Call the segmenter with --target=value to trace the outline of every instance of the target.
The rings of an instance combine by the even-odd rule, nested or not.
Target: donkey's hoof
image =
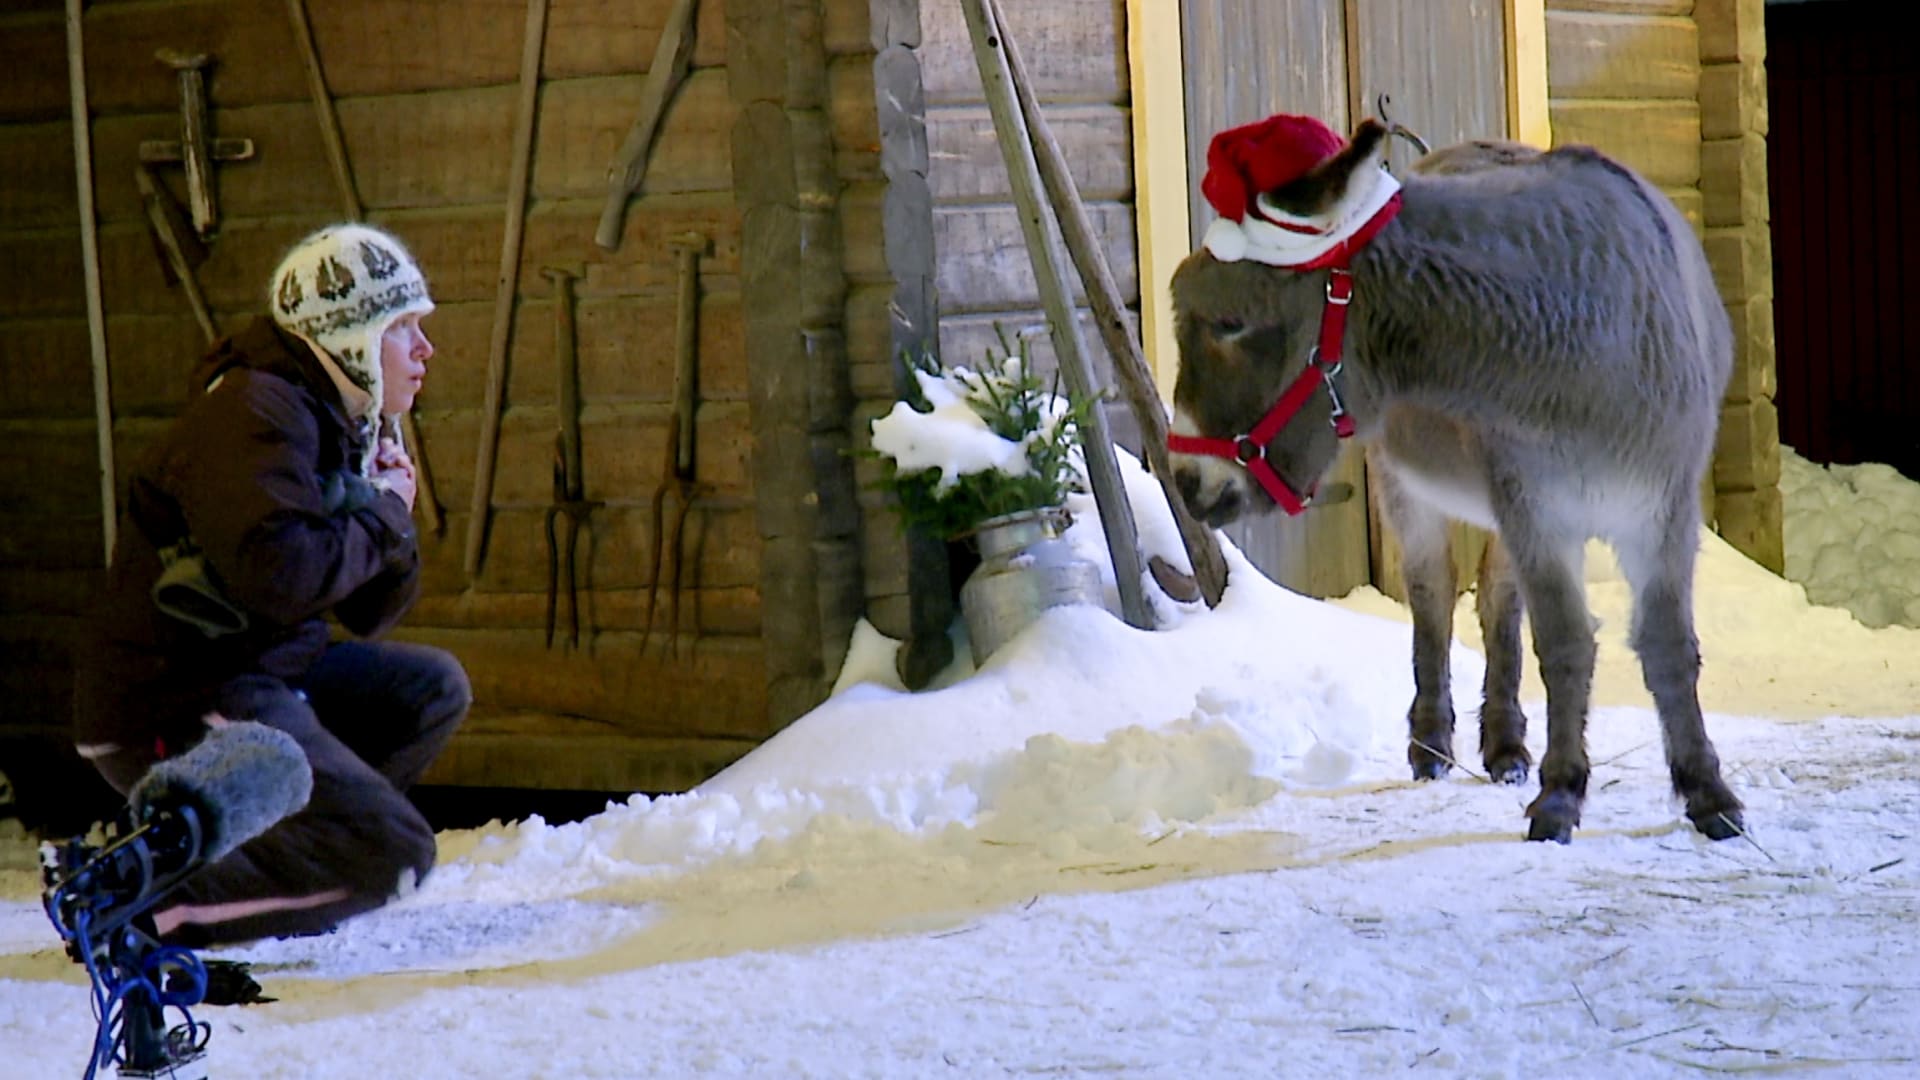
[[[1528,841],[1552,840],[1562,844],[1569,843],[1575,826],[1579,823],[1580,811],[1579,801],[1572,793],[1562,790],[1542,792],[1529,806],[1526,812],[1530,820]]]
[[[1563,845],[1570,844],[1572,837],[1573,823],[1569,821],[1536,817],[1530,822],[1527,839],[1532,842],[1552,840]]]
[[[1743,816],[1738,808],[1726,811],[1714,811],[1691,819],[1697,830],[1711,840],[1720,841],[1743,835],[1745,831]]]
[[[1492,753],[1483,760],[1488,775],[1493,782],[1513,786],[1520,786],[1526,782],[1530,773],[1531,759],[1529,753],[1523,748]]]
[[[1454,761],[1450,739],[1429,738],[1425,739],[1416,736],[1409,742],[1407,754],[1413,777],[1417,781],[1441,779],[1448,775]]]

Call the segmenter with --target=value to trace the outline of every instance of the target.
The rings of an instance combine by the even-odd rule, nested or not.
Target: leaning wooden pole
[[[1220,603],[1227,580],[1227,566],[1215,532],[1190,514],[1175,485],[1167,449],[1168,424],[1166,412],[1141,346],[1126,322],[1121,295],[1061,149],[1043,115],[1017,43],[1005,33],[998,0],[985,0],[996,24],[1002,27],[1002,42],[1013,87],[1031,137],[1039,173],[1069,252],[1086,292],[1096,325],[1112,359],[1124,394],[1139,424],[1148,467],[1162,488],[1185,547],[1200,593],[1210,608]]]
[[[363,210],[358,196],[331,92],[327,85],[304,0],[288,0],[289,19],[302,61],[310,97],[315,106],[320,132],[330,168],[347,220],[358,221],[363,218]]]
[[[1146,596],[1135,524],[1091,364],[1080,346],[1076,314],[1060,259],[1058,229],[1044,206],[1034,149],[1014,94],[1004,46],[1004,32],[987,0],[961,0],[997,137],[1008,172],[1020,223],[1048,320],[1059,366],[1071,391],[1094,401],[1083,443],[1090,480],[1112,559],[1125,622],[1140,629],[1152,629],[1156,623]]]
[[[110,379],[105,331],[94,190],[90,126],[84,62],[82,0],[66,0],[66,37],[78,207],[83,255],[83,272],[90,345],[104,548],[103,565],[111,565],[117,538],[117,508]]]
[[[488,373],[464,556],[464,571],[470,580],[479,574],[489,515],[507,370],[508,353],[533,145],[533,137],[548,0],[529,0],[520,77],[520,90],[503,239],[490,344]]]
[[[353,177],[341,127],[314,38],[305,0],[288,0],[289,19],[303,63],[311,99],[314,103],[323,143],[346,220],[359,222],[365,216]],[[444,531],[444,520],[427,455],[412,407],[400,415],[404,440],[414,460],[418,489],[416,503],[431,533],[437,535]]]

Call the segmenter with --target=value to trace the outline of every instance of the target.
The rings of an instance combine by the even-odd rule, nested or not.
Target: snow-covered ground
[[[1710,730],[1747,809],[1752,838],[1711,844],[1691,832],[1668,792],[1658,729],[1624,639],[1627,593],[1601,548],[1589,559],[1589,589],[1602,637],[1590,742],[1596,767],[1585,821],[1570,847],[1522,843],[1527,789],[1490,786],[1468,775],[1414,785],[1403,761],[1409,632],[1398,607],[1369,590],[1332,605],[1286,593],[1232,555],[1232,587],[1217,611],[1161,604],[1162,631],[1137,633],[1096,608],[1054,610],[977,672],[954,670],[937,690],[909,696],[892,685],[888,643],[864,628],[835,697],[694,793],[625,803],[575,825],[528,823],[442,835],[442,866],[415,895],[326,936],[240,948],[277,1004],[211,1009],[213,1077],[1078,1076],[1467,1076],[1646,1077],[1748,1072],[1844,1077],[1920,1076],[1920,630],[1869,628],[1758,569],[1707,534],[1697,596]],[[39,905],[30,847],[14,832],[0,844],[0,1073],[12,1078],[79,1075],[93,1031],[82,973],[61,954]],[[1469,747],[1481,662],[1469,613],[1453,661],[1464,748]],[[1156,488],[1126,462],[1148,551],[1178,548]],[[1542,752],[1540,689],[1529,673],[1530,745]],[[1073,539],[1097,551],[1098,525],[1083,506]]]

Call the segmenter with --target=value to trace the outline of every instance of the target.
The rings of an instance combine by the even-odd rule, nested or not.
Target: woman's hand
[[[414,464],[404,448],[397,440],[384,438],[377,444],[371,479],[399,495],[410,510],[415,506],[417,488]]]

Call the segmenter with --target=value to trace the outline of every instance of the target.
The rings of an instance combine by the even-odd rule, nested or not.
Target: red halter
[[[1290,383],[1267,413],[1247,432],[1227,439],[1169,434],[1167,444],[1172,452],[1221,457],[1243,466],[1275,502],[1291,516],[1299,514],[1311,504],[1314,486],[1301,493],[1292,488],[1268,461],[1266,449],[1318,389],[1324,385],[1332,406],[1331,425],[1340,440],[1353,436],[1354,422],[1344,408],[1333,381],[1342,368],[1342,344],[1354,286],[1349,267],[1353,255],[1398,213],[1402,201],[1398,193],[1349,238],[1315,260],[1287,268],[1300,271],[1328,268],[1329,273],[1318,341],[1303,371]]]

